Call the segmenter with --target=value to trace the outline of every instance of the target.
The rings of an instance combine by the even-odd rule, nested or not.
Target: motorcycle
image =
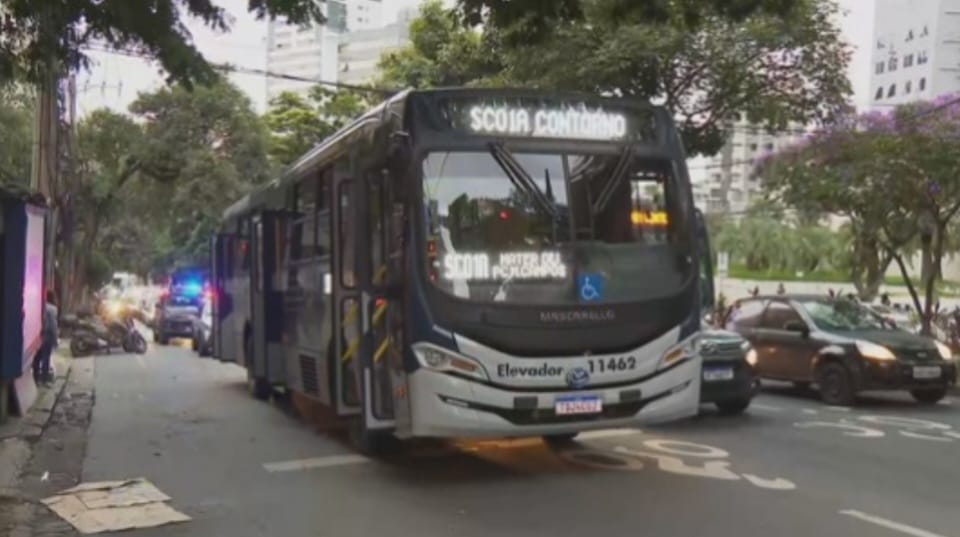
[[[71,337],[70,344],[71,354],[75,357],[82,357],[100,353],[108,353],[114,349],[119,348],[128,353],[145,354],[147,350],[147,341],[137,330],[132,316],[124,315],[118,317],[103,319],[94,317],[78,318]]]

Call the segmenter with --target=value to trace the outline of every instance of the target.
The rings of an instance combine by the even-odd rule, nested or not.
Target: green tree
[[[196,87],[191,91],[180,85],[141,95],[129,108],[144,124],[144,142],[140,151],[142,173],[157,181],[150,188],[151,207],[139,216],[153,224],[155,264],[176,261],[187,263],[206,263],[209,253],[208,239],[224,209],[250,190],[253,186],[264,183],[269,178],[271,169],[267,155],[267,132],[247,97],[233,85],[223,82],[207,87]]]
[[[362,113],[367,107],[367,102],[363,95],[347,90],[333,91],[321,86],[314,86],[306,99],[293,92],[284,92],[271,101],[269,109],[262,119],[269,131],[269,154],[275,164],[282,166],[287,166],[305,153],[313,146],[332,134]]]
[[[585,21],[587,11],[593,2],[589,0],[554,0],[547,2],[540,0],[459,0],[458,4],[464,21],[471,26],[483,24],[491,28],[506,28],[510,30],[512,39],[520,43],[541,41],[556,24]],[[619,16],[632,17],[635,21],[650,24],[664,24],[680,14],[686,26],[696,28],[704,24],[705,20],[714,14],[733,21],[738,21],[757,14],[787,17],[799,0],[687,0],[678,2],[622,0],[603,0],[606,9]]]
[[[32,96],[31,92],[22,87],[11,85],[0,88],[0,185],[5,184],[24,187],[29,184],[33,143],[33,124],[34,118]]]
[[[88,61],[84,51],[88,46],[101,44],[111,48],[134,49],[156,59],[172,80],[185,84],[214,81],[214,72],[194,45],[192,37],[183,22],[184,16],[198,19],[209,28],[220,31],[229,31],[231,24],[228,13],[213,0],[156,0],[151,2],[129,1],[73,0],[66,1],[4,0],[0,20],[0,80],[25,77],[32,80],[40,80],[49,67],[57,64],[71,70],[87,66]],[[322,6],[316,0],[248,0],[248,10],[261,19],[282,18],[293,23],[324,22]]]
[[[887,265],[892,259],[898,266],[928,331],[934,300],[935,283],[940,271],[940,265],[949,245],[947,234],[960,208],[960,148],[956,143],[960,130],[960,105],[955,97],[945,96],[931,102],[922,102],[900,107],[890,112],[866,114],[819,133],[800,144],[762,162],[758,171],[768,189],[788,204],[807,207],[814,206],[823,211],[848,217],[853,240],[854,280],[861,295],[874,295]],[[907,269],[907,257],[916,247],[918,240],[922,256],[922,300]]]
[[[760,13],[742,19],[725,16],[725,11],[709,7],[700,7],[695,25],[690,22],[689,2],[661,2],[666,18],[656,23],[649,22],[647,2],[582,1],[583,19],[553,25],[536,44],[506,48],[507,79],[530,85],[663,101],[676,118],[689,154],[712,154],[719,150],[729,134],[732,120],[737,116],[772,130],[783,130],[797,124],[828,123],[846,111],[850,88],[845,72],[850,53],[833,21],[838,7],[830,0],[800,0],[782,17]]]
[[[60,208],[61,223],[59,237],[61,255],[59,269],[60,292],[66,306],[70,308],[84,288],[96,287],[103,282],[97,281],[110,264],[100,240],[106,227],[123,211],[125,199],[133,189],[126,186],[135,179],[140,166],[138,154],[142,139],[142,128],[130,118],[102,108],[93,112],[78,125],[76,154],[72,180],[64,184],[67,190]]]
[[[721,148],[737,115],[771,130],[782,130],[797,124],[828,123],[846,111],[850,88],[845,72],[850,53],[833,21],[838,9],[831,0],[797,0],[793,2],[745,2],[753,7],[742,10],[730,8],[731,2],[627,2],[623,0],[585,0],[537,4],[548,11],[546,15],[532,2],[466,1],[461,6],[467,22],[484,22],[483,32],[456,24],[457,15],[434,3],[426,6],[411,29],[412,45],[381,59],[384,84],[420,87],[451,85],[512,85],[551,88],[662,101],[676,116],[688,154],[713,154]],[[478,20],[471,5],[492,8]],[[545,20],[553,20],[533,35],[524,28],[540,25]],[[523,13],[536,13],[538,18]]]
[[[459,86],[492,82],[488,78],[496,77],[505,69],[497,55],[489,34],[483,34],[478,30],[462,26],[456,12],[444,8],[439,0],[430,0],[421,7],[419,17],[412,22],[410,28],[410,44],[400,50],[386,53],[379,62],[381,76],[378,85],[397,88],[412,87],[419,88],[430,87]]]

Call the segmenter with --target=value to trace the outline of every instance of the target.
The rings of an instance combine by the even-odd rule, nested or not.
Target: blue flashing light
[[[193,297],[198,296],[203,293],[203,285],[199,282],[194,281],[185,282],[182,286],[182,292],[184,295]]]

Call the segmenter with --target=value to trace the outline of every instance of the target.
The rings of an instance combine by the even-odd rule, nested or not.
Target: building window
[[[920,65],[926,64],[928,61],[928,56],[926,51],[922,51],[918,53],[917,58],[917,64]]]
[[[877,62],[875,66],[875,72],[876,74],[880,74],[884,73],[885,69],[885,63],[881,61],[882,62]]]
[[[765,149],[768,151],[772,151],[774,148],[774,144],[771,142],[769,142],[765,144]]]
[[[921,78],[918,85],[918,91],[922,92],[925,91],[926,87],[926,80],[925,78]]]
[[[758,144],[755,143],[751,143],[750,146],[750,150],[754,152],[758,150]]]
[[[894,97],[896,94],[896,86],[895,84],[891,84],[887,92],[887,97],[890,98]]]
[[[883,89],[884,88],[880,87],[876,89],[875,100],[881,100],[883,97]]]
[[[912,82],[908,80],[905,84],[904,93],[906,94],[910,94],[912,90]]]
[[[925,25],[922,30],[921,33],[921,37],[924,37],[929,35],[928,27]]]
[[[898,65],[898,59],[895,57],[891,57],[888,61],[888,71],[892,71],[891,72],[896,70]]]
[[[913,65],[914,61],[914,56],[913,54],[909,54],[904,57],[903,66],[905,68],[910,67]]]
[[[907,36],[905,40],[906,41],[908,42],[913,40],[914,38],[914,34],[912,30],[913,29],[909,30]]]

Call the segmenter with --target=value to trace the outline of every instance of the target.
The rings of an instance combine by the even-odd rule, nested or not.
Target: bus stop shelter
[[[46,208],[42,196],[22,191],[14,191],[0,186],[0,422],[11,414],[22,414],[32,406],[37,394],[32,371],[32,360],[40,345],[44,300],[44,251]]]

